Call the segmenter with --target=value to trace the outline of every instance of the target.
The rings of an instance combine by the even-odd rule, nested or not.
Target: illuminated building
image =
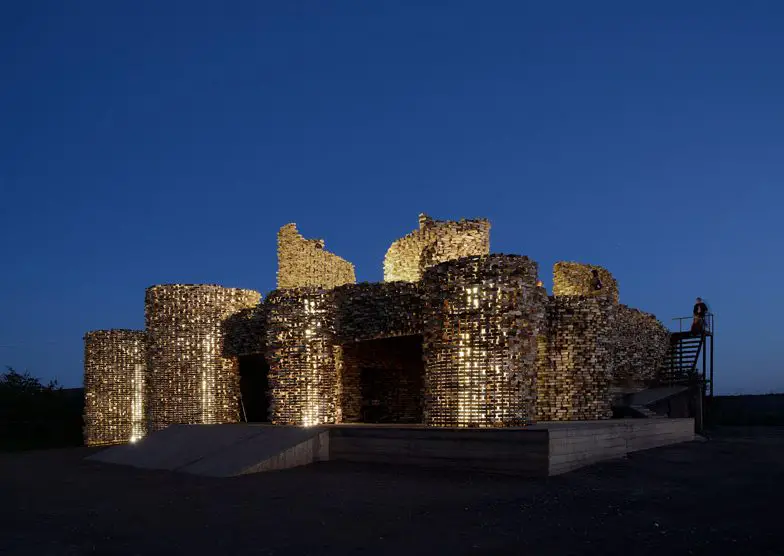
[[[611,387],[617,382],[643,384],[654,382],[668,342],[666,329],[653,316],[618,304],[618,281],[603,267],[569,262],[556,263],[553,270],[553,294],[549,297],[538,276],[538,264],[524,256],[490,254],[490,222],[483,220],[437,221],[421,214],[418,229],[391,244],[384,259],[384,283],[356,283],[353,264],[326,250],[324,241],[303,238],[293,223],[283,226],[278,235],[278,286],[262,301],[258,292],[207,285],[162,285],[146,290],[146,343],[144,400],[134,408],[143,408],[148,433],[176,423],[234,423],[252,414],[276,424],[307,426],[335,423],[417,423],[429,426],[476,427],[520,427],[538,420],[581,420],[610,418]],[[115,400],[125,400],[127,388],[116,376],[127,376],[127,360],[105,356],[101,365],[85,358],[85,376],[90,378],[90,423],[115,422]],[[87,432],[86,442],[123,441],[138,433],[125,431],[103,435]],[[264,400],[262,416],[252,407],[257,399]],[[121,344],[108,342],[105,351],[120,350]]]

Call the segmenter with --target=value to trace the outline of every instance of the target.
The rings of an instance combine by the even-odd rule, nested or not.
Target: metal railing
[[[678,332],[690,331],[691,329],[694,318],[693,316],[686,317],[676,317],[671,320],[678,321]],[[708,312],[703,320],[703,333],[710,335],[712,335],[714,331],[714,313]],[[684,322],[688,322],[688,327],[684,331]]]
[[[703,327],[700,335],[700,346],[695,362],[694,371],[701,375],[703,388],[707,385],[707,391],[703,390],[703,394],[709,394],[712,399],[714,393],[714,352],[715,330],[715,315],[711,312],[707,312],[703,321]],[[694,317],[691,316],[687,317],[678,317],[671,319],[678,322],[678,331],[681,333],[691,330]],[[684,322],[688,322],[688,328],[684,331]],[[701,373],[697,368],[701,365]],[[682,352],[682,347],[678,347]]]

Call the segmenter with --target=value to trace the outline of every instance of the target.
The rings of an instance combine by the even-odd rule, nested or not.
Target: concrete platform
[[[530,427],[501,429],[434,428],[421,426],[385,425],[337,425],[309,428],[246,424],[226,425],[180,425],[169,427],[135,444],[110,448],[91,456],[91,460],[155,469],[165,469],[207,476],[225,477],[290,468],[328,460],[451,469],[539,477],[561,474],[600,461],[625,457],[629,452],[694,440],[694,423],[692,419],[663,419],[626,419],[599,421],[541,423]]]
[[[548,475],[556,475],[604,460],[622,458],[633,452],[694,440],[694,419],[620,419],[616,420],[542,424],[548,428],[549,443]]]
[[[397,427],[370,425],[338,425],[330,428],[330,460],[336,460],[469,470],[531,476],[547,476],[560,474],[603,460],[622,458],[631,452],[694,440],[694,419],[662,419],[629,419],[571,422],[547,422],[524,428],[488,429]]]
[[[319,428],[285,427],[245,424],[226,424],[222,425],[174,425],[149,436],[136,443],[109,448],[87,458],[96,461],[126,465],[141,468],[171,470],[206,476],[227,477],[259,472],[284,469],[305,465],[328,458],[329,433]]]

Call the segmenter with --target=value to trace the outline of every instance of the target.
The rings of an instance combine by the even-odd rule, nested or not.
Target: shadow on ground
[[[141,554],[148,555],[309,554],[431,554],[625,554],[780,554],[784,544],[778,501],[784,497],[784,427],[718,430],[707,440],[632,454],[628,460],[605,463],[551,479],[524,479],[327,463],[306,468],[227,479],[210,479],[166,472],[146,471],[83,461],[93,450],[83,448],[0,455],[0,555]]]

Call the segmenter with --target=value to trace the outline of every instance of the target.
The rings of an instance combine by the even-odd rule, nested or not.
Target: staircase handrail
[[[705,314],[704,325],[704,333],[710,334],[714,329],[714,313],[710,312]],[[684,332],[683,327],[683,321],[692,321],[694,317],[693,316],[680,317],[676,317],[671,320],[678,321],[678,332]],[[690,330],[690,324],[689,326],[686,331]]]

